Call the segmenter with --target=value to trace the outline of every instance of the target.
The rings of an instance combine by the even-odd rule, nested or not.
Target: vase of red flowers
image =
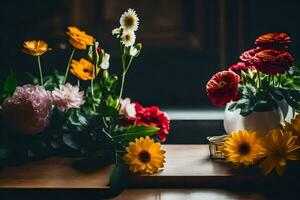
[[[278,128],[288,114],[290,108],[294,111],[300,111],[300,66],[294,65],[294,59],[290,52],[286,51],[291,42],[291,38],[285,33],[270,33],[261,36],[256,39],[255,43],[258,47],[244,52],[240,57],[240,62],[234,65],[230,66],[228,70],[216,73],[208,82],[206,86],[207,95],[213,104],[219,107],[226,105],[224,120],[224,127],[227,133],[237,130],[254,130],[262,134],[273,128]]]

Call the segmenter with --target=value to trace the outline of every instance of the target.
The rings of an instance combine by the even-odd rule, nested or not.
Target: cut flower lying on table
[[[29,84],[18,86],[12,72],[4,81],[0,98],[1,108],[0,112],[1,118],[0,153],[0,168],[29,161],[45,158],[51,156],[75,156],[95,159],[100,167],[114,163],[115,167],[110,178],[110,186],[119,188],[120,184],[124,184],[125,180],[119,181],[128,171],[141,174],[145,173],[150,174],[158,172],[163,168],[165,160],[165,152],[162,148],[160,143],[165,142],[170,130],[170,122],[168,116],[156,106],[144,107],[128,98],[122,98],[125,84],[125,78],[134,60],[141,53],[142,47],[141,43],[136,44],[136,33],[138,29],[139,21],[137,14],[133,9],[129,9],[120,18],[120,27],[113,30],[113,34],[120,42],[121,59],[120,76],[110,74],[109,68],[114,67],[109,64],[110,56],[93,36],[73,26],[69,26],[67,32],[71,49],[69,59],[64,68],[64,74],[55,69],[53,74],[44,76],[41,57],[50,50],[47,43],[41,40],[25,41],[23,47],[23,52],[36,58],[38,66],[38,78],[28,73],[31,80]],[[78,56],[83,54],[77,54],[78,51],[85,52],[85,56]],[[88,159],[84,159],[79,162],[88,162]]]

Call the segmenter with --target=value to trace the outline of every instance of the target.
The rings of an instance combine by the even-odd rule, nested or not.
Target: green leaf
[[[79,150],[80,146],[75,140],[75,137],[71,134],[69,134],[65,133],[64,135],[63,133],[63,142],[68,146],[72,148],[77,150],[78,148]]]
[[[4,85],[4,91],[10,95],[10,96],[13,95],[14,92],[17,86],[17,82],[12,71],[11,71],[9,75],[5,80]]]
[[[151,136],[155,134],[159,129],[159,128],[152,126],[132,126],[128,128],[124,134],[117,135],[112,138],[117,142],[124,141],[122,140],[130,141],[134,140],[136,138],[148,136]]]
[[[118,110],[113,107],[102,105],[101,105],[97,108],[98,114],[102,117],[115,117],[119,115]]]
[[[232,102],[234,103],[231,103],[229,107],[227,108],[230,112],[231,111],[235,110],[235,108],[237,104],[237,102]]]

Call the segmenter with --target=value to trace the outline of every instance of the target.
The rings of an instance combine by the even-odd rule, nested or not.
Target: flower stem
[[[67,79],[68,74],[71,62],[74,55],[76,49],[74,47],[73,49],[70,56],[67,67],[64,78],[63,83],[64,85]]]
[[[77,79],[77,86],[80,87],[80,79]]]
[[[122,76],[121,85],[119,97],[119,100],[122,98],[123,90],[125,82],[126,72],[127,71],[123,71]]]
[[[40,79],[41,86],[45,85],[44,84],[43,79],[42,69],[41,65],[40,56],[37,56],[38,65],[39,69]]]
[[[261,81],[260,72],[258,72],[258,88],[262,87],[261,86]]]
[[[131,56],[131,57],[125,71],[125,73],[127,73],[132,62],[133,58],[133,56]]]
[[[95,66],[93,66],[93,73],[92,78],[90,84],[91,82],[91,92],[93,101],[92,102],[92,106],[94,111],[95,111],[94,98],[95,98],[94,95],[94,85],[95,71]]]

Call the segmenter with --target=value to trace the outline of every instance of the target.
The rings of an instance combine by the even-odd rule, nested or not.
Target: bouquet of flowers
[[[285,33],[269,33],[260,36],[255,40],[256,48],[246,51],[240,55],[240,62],[229,67],[228,70],[216,73],[208,82],[206,86],[207,95],[212,103],[217,106],[222,106],[230,103],[227,110],[232,111],[238,110],[243,119],[243,123],[248,115],[255,111],[256,112],[274,111],[278,109],[282,101],[286,103],[299,113],[300,109],[300,66],[294,65],[294,59],[287,49],[292,42],[290,37]],[[288,160],[300,160],[299,146],[300,128],[300,114],[289,122],[278,122],[279,126],[266,131],[262,134],[260,133],[259,126],[253,126],[253,130],[240,130],[228,131],[229,135],[220,138],[223,140],[220,144],[220,148],[226,162],[232,163],[235,167],[246,166],[251,166],[258,163],[264,175],[269,174],[274,168],[279,175],[283,175]],[[258,121],[257,124],[264,126],[268,125]],[[230,123],[239,123],[234,120]]]
[[[132,101],[128,98],[122,98],[126,76],[134,59],[138,57],[141,52],[142,44],[135,42],[139,23],[139,19],[134,9],[129,9],[120,17],[120,27],[113,30],[112,34],[120,41],[121,55],[121,77],[109,73],[110,55],[92,36],[74,26],[68,27],[67,33],[72,50],[70,57],[63,74],[56,69],[52,75],[44,76],[42,66],[41,58],[43,54],[50,50],[47,43],[41,40],[25,41],[23,47],[23,52],[37,59],[39,78],[31,75],[32,83],[21,86],[17,86],[13,73],[9,74],[3,84],[1,95],[1,114],[0,167],[48,157],[52,155],[85,157],[83,163],[89,160],[96,160],[99,167],[109,164],[115,163],[115,169],[111,177],[110,184],[117,183],[116,178],[129,167],[129,171],[136,173],[145,173],[150,174],[155,173],[162,169],[165,161],[165,153],[161,148],[160,142],[165,141],[170,129],[168,116],[156,106],[144,107],[140,104]],[[75,59],[77,50],[86,52],[86,57]]]
[[[216,73],[208,82],[206,86],[207,95],[212,103],[217,106],[222,106],[232,101],[228,109],[231,111],[239,109],[242,116],[246,116],[255,111],[259,112],[276,110],[278,107],[278,102],[285,100],[295,111],[300,111],[300,94],[298,90],[300,89],[300,66],[295,66],[293,56],[287,50],[288,46],[292,43],[291,38],[285,33],[267,33],[269,34],[262,35],[255,40],[256,48],[246,51],[240,55],[240,59],[241,61],[234,65],[230,66],[228,70]]]

